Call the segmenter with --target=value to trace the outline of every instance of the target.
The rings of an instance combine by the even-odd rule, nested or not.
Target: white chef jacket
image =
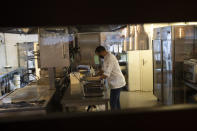
[[[105,72],[103,74],[107,76],[107,80],[110,88],[113,89],[124,87],[126,84],[125,79],[121,71],[117,58],[112,54],[108,52],[108,54],[104,57],[104,61],[102,66],[102,70]]]

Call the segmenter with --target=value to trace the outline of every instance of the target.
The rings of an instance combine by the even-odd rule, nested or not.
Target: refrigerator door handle
[[[63,50],[62,48],[63,55],[64,60],[65,58],[65,44],[63,42]]]
[[[145,63],[143,58],[143,60],[143,67],[144,65]]]

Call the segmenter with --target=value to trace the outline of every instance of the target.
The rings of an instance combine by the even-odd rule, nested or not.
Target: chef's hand
[[[103,74],[103,71],[101,69],[98,73],[97,72],[95,76],[99,76]]]
[[[100,77],[101,81],[102,79],[106,79],[108,77],[105,75],[101,75]]]

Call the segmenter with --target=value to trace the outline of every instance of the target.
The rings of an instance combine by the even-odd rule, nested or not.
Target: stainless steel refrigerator
[[[153,90],[154,95],[158,98],[158,100],[162,102],[163,104],[168,105],[174,104],[183,103],[184,92],[183,91],[184,87],[183,80],[183,64],[184,60],[196,57],[195,54],[195,38],[196,30],[195,26],[188,25],[184,26],[171,26],[159,28],[155,28],[154,30],[153,37],[153,46],[152,44],[153,52],[153,85],[154,89]]]

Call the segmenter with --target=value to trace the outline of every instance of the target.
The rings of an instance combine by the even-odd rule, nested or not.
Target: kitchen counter
[[[186,86],[191,88],[197,91],[197,84],[192,83],[185,81],[184,82],[184,83]]]
[[[31,83],[23,88],[19,88],[0,99],[0,117],[10,116],[17,115],[23,115],[44,114],[42,115],[46,114],[47,106],[52,98],[55,92],[55,89],[49,89],[49,85],[45,83],[38,83],[40,84],[35,83]],[[11,104],[7,104],[3,103],[3,99],[4,101],[5,99],[9,99],[11,100]]]
[[[108,90],[106,89],[104,90],[103,95],[104,96],[96,97],[85,97],[82,89],[82,82],[81,84],[77,84],[75,83],[70,85],[72,86],[67,89],[61,102],[63,107],[64,112],[68,111],[67,109],[70,107],[88,106],[91,105],[105,105],[105,110],[108,110],[108,105],[109,99]],[[74,92],[73,90],[74,88]]]
[[[190,88],[196,91],[197,91],[197,84],[196,83],[192,83],[187,81],[184,81],[184,86],[185,84],[184,89],[184,102],[185,104],[188,103],[188,97],[190,97],[190,95],[188,95],[188,88]]]

